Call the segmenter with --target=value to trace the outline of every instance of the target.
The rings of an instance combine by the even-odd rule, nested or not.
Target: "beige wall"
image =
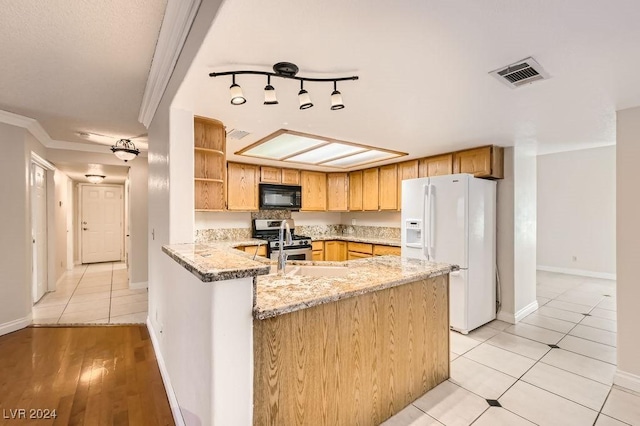
[[[612,146],[538,156],[537,169],[538,190],[537,194],[538,236],[537,261],[539,269],[578,274],[615,278],[616,266],[615,208],[616,168],[616,146]]]
[[[69,198],[68,193],[70,179],[63,173],[56,169],[53,177],[54,185],[54,199],[52,204],[54,232],[55,235],[53,267],[55,272],[53,283],[50,283],[50,287],[59,280],[68,268],[67,261],[68,240],[67,235],[71,230],[68,226],[68,217],[73,214],[73,206],[68,203]]]
[[[617,322],[618,328],[617,355],[618,374],[615,379],[616,383],[640,392],[640,343],[638,328],[640,324],[640,286],[638,280],[638,267],[640,263],[640,191],[638,190],[640,157],[640,107],[618,111],[617,117],[616,178],[617,190],[616,204],[617,270]]]

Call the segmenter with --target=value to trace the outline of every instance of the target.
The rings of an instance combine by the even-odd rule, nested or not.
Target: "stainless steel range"
[[[286,221],[289,225],[292,235],[292,241],[288,244],[284,238],[282,249],[286,252],[288,260],[312,260],[312,242],[310,237],[295,235],[294,223],[293,219],[254,219],[252,229],[252,237],[268,241],[267,248],[267,256],[271,259],[277,259],[280,247],[279,236],[279,230],[282,222]]]

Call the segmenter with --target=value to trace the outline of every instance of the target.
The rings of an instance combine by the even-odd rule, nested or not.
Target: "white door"
[[[47,287],[47,200],[46,170],[32,162],[31,179],[31,216],[32,238],[32,268],[33,302],[36,303],[45,294]]]
[[[121,257],[123,234],[122,220],[123,210],[122,186],[83,185],[81,195],[82,263],[91,263],[113,261],[119,261]]]

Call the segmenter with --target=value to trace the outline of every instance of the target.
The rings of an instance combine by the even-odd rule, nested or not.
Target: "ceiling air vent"
[[[549,74],[543,69],[541,65],[532,58],[530,57],[504,67],[502,67],[489,73],[497,79],[511,88],[515,88],[541,80],[550,78]]]
[[[227,133],[227,137],[228,139],[239,140],[243,138],[249,134],[249,132],[244,131],[236,129],[232,129],[228,132]]]

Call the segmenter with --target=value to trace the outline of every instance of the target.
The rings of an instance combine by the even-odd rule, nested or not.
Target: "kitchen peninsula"
[[[244,301],[238,306],[224,306],[225,302],[212,296],[210,310],[226,309],[244,321],[244,315],[253,315],[252,324],[238,330],[231,317],[213,321],[210,329],[201,327],[202,338],[210,340],[213,351],[236,341],[250,342],[250,358],[244,354],[213,356],[212,374],[233,374],[235,389],[211,390],[212,419],[223,419],[238,424],[364,424],[377,425],[447,378],[449,374],[448,315],[448,274],[456,267],[394,256],[383,256],[343,262],[289,262],[284,275],[272,274],[272,261],[233,249],[238,246],[256,244],[257,240],[163,246],[162,250],[198,279],[182,284],[215,287],[232,281],[245,282],[251,278],[253,300]],[[232,296],[235,286],[226,286],[230,298],[227,305],[240,298]],[[232,342],[226,327],[234,327]],[[193,300],[201,305],[207,301]]]

